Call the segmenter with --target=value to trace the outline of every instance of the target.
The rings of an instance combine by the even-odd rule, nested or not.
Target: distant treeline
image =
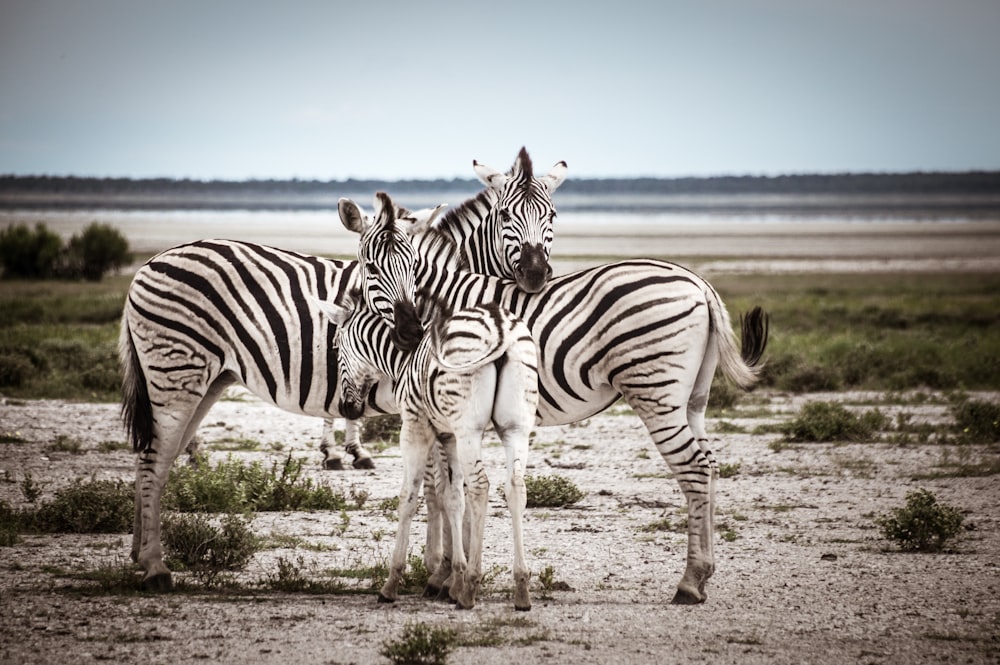
[[[870,174],[824,174],[663,178],[568,178],[557,195],[560,210],[622,210],[647,211],[692,209],[737,210],[770,208],[779,210],[866,209],[871,211],[911,209],[941,215],[947,210],[976,211],[993,215],[1000,213],[1000,171],[972,171],[968,172],[925,172]],[[156,178],[146,179],[0,175],[0,208],[17,208],[228,209],[334,209],[340,196],[369,198],[380,189],[409,202],[443,194],[457,200],[474,194],[482,188],[475,179],[383,180],[259,180],[229,181]]]
[[[568,178],[561,191],[584,194],[878,194],[1000,194],[1000,171],[971,171],[963,172],[862,173],[660,178]],[[286,194],[323,194],[335,190],[355,191],[436,192],[462,192],[479,189],[480,185],[475,179],[416,179],[392,181],[355,179],[337,180],[250,180],[236,181],[157,178],[147,179],[1,175],[0,193],[163,194],[195,193],[200,195],[255,193]]]

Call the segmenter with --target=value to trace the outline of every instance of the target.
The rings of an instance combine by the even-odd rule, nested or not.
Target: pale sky
[[[826,172],[1000,169],[1000,2],[996,0],[572,0],[447,1],[443,0],[258,1],[238,0],[0,0],[0,174],[217,178],[387,179],[473,177],[472,159],[506,170],[523,144],[540,171],[565,158],[572,177],[665,176]]]

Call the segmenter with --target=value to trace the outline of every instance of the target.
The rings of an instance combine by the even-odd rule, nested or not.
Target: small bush
[[[130,258],[128,241],[121,233],[109,225],[95,222],[89,225],[79,234],[72,236],[65,247],[60,236],[50,230],[43,224],[37,224],[33,230],[22,224],[10,227],[0,232],[0,265],[6,278],[44,279],[54,277],[97,281],[110,271],[118,270],[126,264]]]
[[[968,443],[991,443],[1000,441],[1000,405],[996,404],[972,400],[963,400],[952,408],[960,441]]]
[[[719,478],[731,478],[739,475],[741,468],[741,462],[736,462],[734,463],[724,463],[720,465],[719,464],[718,473]]]
[[[74,235],[69,241],[60,258],[58,272],[60,276],[77,279],[81,278],[98,282],[106,273],[118,270],[126,264],[130,257],[128,242],[124,236],[110,225],[98,223],[92,223],[84,229],[80,235]]]
[[[219,572],[241,570],[261,547],[259,541],[250,529],[249,520],[231,512],[224,516],[217,527],[208,517],[201,515],[168,515],[163,520],[162,535],[165,551],[170,558],[210,582]]]
[[[878,410],[868,411],[859,416],[839,404],[827,402],[811,402],[804,405],[796,418],[782,428],[788,440],[796,442],[827,442],[831,441],[858,442],[870,441],[879,430],[889,426],[889,419]]]
[[[123,481],[100,480],[85,482],[78,479],[69,486],[57,491],[52,501],[44,503],[35,511],[21,515],[26,527],[40,532],[85,533],[128,533],[132,528],[134,517],[134,490],[132,485]]]
[[[203,462],[195,466],[174,466],[164,492],[164,505],[169,509],[181,512],[243,512],[301,510],[342,510],[348,507],[347,499],[326,485],[314,483],[312,479],[303,477],[304,459],[293,459],[289,454],[279,469],[277,461],[268,470],[260,461],[247,465],[231,458],[212,467]]]
[[[406,623],[400,638],[393,640],[385,640],[379,653],[396,665],[443,665],[456,644],[457,634],[452,629],[431,627],[423,623]]]
[[[880,528],[884,537],[897,543],[903,551],[937,552],[943,549],[945,543],[961,532],[963,518],[957,509],[937,502],[935,495],[928,491],[922,489],[907,494],[905,507],[892,509],[889,514],[878,517],[875,521]]]
[[[586,495],[566,478],[557,475],[543,476],[535,476],[527,475],[525,480],[527,495],[527,507],[562,507],[574,504],[582,499]]]
[[[59,235],[51,231],[43,224],[37,224],[33,230],[22,223],[0,231],[0,266],[3,270],[4,277],[12,278],[40,279],[53,277],[56,263],[62,251],[62,240]]]

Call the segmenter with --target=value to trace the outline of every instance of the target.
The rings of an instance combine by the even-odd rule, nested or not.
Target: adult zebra
[[[754,386],[767,339],[767,316],[757,307],[743,321],[742,351],[738,350],[727,310],[717,292],[700,276],[674,263],[644,259],[620,261],[554,278],[536,294],[525,294],[512,281],[459,271],[461,257],[453,240],[427,225],[385,224],[378,233],[364,233],[359,248],[364,298],[392,324],[404,328],[410,323],[393,319],[393,309],[387,305],[403,295],[416,298],[418,308],[432,294],[458,309],[486,302],[498,303],[526,322],[540,351],[538,425],[562,425],[594,415],[623,397],[642,420],[662,457],[672,470],[686,498],[688,510],[688,550],[686,567],[672,602],[687,604],[705,601],[705,583],[714,572],[714,544],[715,467],[703,418],[717,364],[737,386],[747,389]],[[403,336],[419,335],[416,329],[399,333]]]
[[[327,373],[337,365],[328,345],[335,329],[309,299],[336,299],[357,286],[357,263],[320,258],[237,241],[207,240],[177,247],[159,254],[138,270],[128,292],[122,320],[119,348],[123,377],[123,420],[138,458],[136,474],[136,513],[131,556],[145,569],[144,583],[150,588],[169,589],[172,584],[169,569],[163,564],[160,537],[160,498],[171,464],[191,440],[201,420],[229,384],[240,382],[266,401],[294,412],[327,418],[337,416],[339,382]],[[488,188],[446,215],[447,227],[462,237],[470,266],[504,270],[533,290],[546,267],[533,258],[525,266],[523,246],[550,243],[554,207],[549,196],[565,178],[566,164],[560,161],[549,174],[536,179],[527,153],[522,149],[508,175],[476,163],[476,171]],[[436,209],[412,213],[401,209],[392,216],[428,224],[440,211]],[[394,410],[387,392],[380,410]],[[355,205],[349,214],[362,214]]]
[[[482,464],[482,437],[491,422],[503,442],[508,465],[504,491],[513,524],[515,608],[526,612],[531,606],[528,584],[530,575],[523,546],[522,523],[527,499],[524,475],[538,401],[536,344],[522,321],[493,303],[455,311],[435,301],[427,333],[412,353],[401,352],[391,343],[387,322],[370,308],[345,302],[343,307],[327,303],[323,307],[338,324],[339,363],[345,414],[361,415],[373,390],[390,378],[402,418],[400,443],[403,459],[403,478],[400,492],[398,529],[388,577],[379,594],[379,602],[395,602],[406,567],[410,523],[417,508],[419,493],[434,448],[438,470],[426,484],[428,515],[426,559],[433,575],[428,584],[428,592],[446,589],[461,609],[473,607],[480,580],[489,481]],[[442,517],[447,518],[447,529],[443,529]],[[464,516],[469,529],[462,529]]]

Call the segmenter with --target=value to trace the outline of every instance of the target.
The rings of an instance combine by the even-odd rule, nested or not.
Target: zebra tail
[[[118,348],[122,378],[122,402],[121,415],[127,435],[136,453],[148,450],[152,446],[153,436],[153,415],[146,382],[125,313],[122,318],[121,329]]]
[[[708,298],[712,321],[713,332],[719,353],[719,365],[724,375],[737,386],[744,390],[749,390],[756,384],[764,365],[763,356],[767,343],[769,331],[769,317],[758,305],[741,318],[742,343],[738,349],[728,312],[720,297],[713,290]]]

